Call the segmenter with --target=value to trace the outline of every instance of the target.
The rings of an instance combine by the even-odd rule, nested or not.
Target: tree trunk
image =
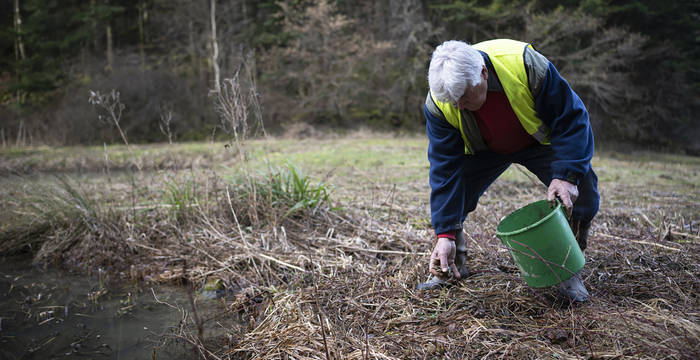
[[[146,62],[145,57],[145,44],[144,25],[144,21],[147,15],[146,5],[144,1],[139,1],[138,10],[138,18],[139,40],[139,51],[141,63],[141,72],[145,71]]]
[[[200,70],[198,61],[199,57],[197,56],[195,44],[195,38],[194,23],[191,17],[188,21],[188,45],[187,49],[190,60],[191,61],[190,66],[193,74],[199,78]]]
[[[106,40],[107,44],[106,51],[106,56],[107,60],[106,71],[111,72],[113,68],[113,48],[112,39],[112,30],[111,25],[107,25],[106,28]]]
[[[214,88],[216,92],[220,92],[220,71],[218,61],[219,50],[218,47],[216,25],[216,10],[215,8],[216,0],[210,0],[210,12],[211,34],[211,44],[212,48],[211,61],[214,72],[214,78],[215,84]]]
[[[99,39],[100,35],[98,33],[96,14],[95,5],[95,0],[90,0],[90,4],[91,16],[90,23],[93,40],[93,46],[92,51],[97,52],[99,48]]]
[[[19,0],[14,0],[14,26],[16,35],[15,36],[15,40],[16,60],[23,60],[26,58],[25,53],[24,45],[21,34],[21,18],[20,13]]]
[[[25,142],[25,138],[24,133],[25,132],[24,125],[24,121],[22,116],[19,116],[19,123],[17,132],[16,145],[18,147],[23,146]],[[18,95],[17,101],[19,106],[20,102],[20,98]]]
[[[19,4],[19,0],[14,0],[14,18],[15,40],[15,58],[17,62],[22,61],[26,59],[25,49],[21,34],[21,17]],[[17,146],[24,145],[24,118],[19,114],[19,120],[16,143]],[[21,108],[23,95],[21,90],[17,90],[15,94],[17,105],[17,111],[19,112]],[[22,75],[17,69],[17,77],[19,81]]]

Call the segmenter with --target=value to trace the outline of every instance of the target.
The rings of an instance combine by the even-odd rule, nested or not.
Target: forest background
[[[418,133],[424,126],[422,107],[427,89],[426,72],[432,49],[446,39],[458,39],[473,43],[503,37],[528,41],[553,62],[585,102],[599,143],[622,143],[699,155],[700,151],[700,128],[695,114],[700,108],[700,1],[615,0],[483,0],[461,1],[429,0],[261,0],[121,0],[0,0],[0,140],[2,146],[95,144],[121,142],[119,131],[88,102],[91,90],[124,104],[118,123],[131,142],[195,141],[225,136],[210,95],[227,79],[235,79],[255,106],[248,106],[248,111],[257,113],[268,132],[301,136],[363,128]]]

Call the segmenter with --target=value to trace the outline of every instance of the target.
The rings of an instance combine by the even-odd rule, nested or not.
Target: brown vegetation
[[[185,150],[182,145],[164,146],[175,163],[189,162],[191,169],[163,172],[157,166],[121,171],[41,186],[42,177],[9,178],[2,205],[25,222],[2,221],[2,253],[21,251],[31,244],[36,264],[62,265],[84,270],[106,268],[114,280],[121,275],[149,282],[188,283],[197,288],[208,279],[221,279],[227,291],[216,314],[201,314],[198,322],[190,313],[174,334],[195,344],[203,358],[481,358],[485,357],[524,358],[697,358],[700,333],[698,306],[699,281],[697,161],[688,159],[643,162],[606,156],[593,161],[600,174],[603,206],[592,230],[583,277],[593,296],[592,302],[572,308],[556,299],[554,289],[531,289],[523,283],[507,253],[494,236],[497,221],[511,211],[542,196],[543,189],[516,171],[495,182],[467,222],[472,277],[438,293],[413,290],[425,277],[431,233],[426,221],[427,191],[422,162],[402,163],[401,153],[418,160],[423,152],[420,140],[347,139],[249,142],[249,155],[265,148],[268,155],[280,152],[312,161],[314,153],[335,154],[312,162],[311,179],[292,167],[255,172],[252,159],[248,181],[240,166],[241,158],[219,144],[206,150]],[[141,163],[159,164],[159,148],[131,146]],[[94,165],[93,175],[103,171],[98,150],[64,166],[80,163]],[[353,145],[362,148],[357,161],[350,158]],[[113,153],[113,165],[131,162]],[[297,178],[303,185],[281,186]],[[298,189],[307,189],[306,195],[294,197]]]

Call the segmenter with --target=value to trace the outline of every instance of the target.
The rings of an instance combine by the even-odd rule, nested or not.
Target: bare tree
[[[210,24],[211,28],[210,32],[211,38],[210,37],[212,51],[210,61],[214,71],[214,90],[219,93],[220,89],[220,70],[218,60],[219,52],[219,48],[217,39],[216,18],[216,0],[210,0]]]
[[[600,112],[608,116],[593,118],[597,122],[604,121],[627,134],[635,133],[639,127],[639,122],[619,121],[628,117],[630,109],[626,104],[632,104],[644,98],[643,89],[631,87],[633,63],[649,55],[649,51],[644,49],[647,39],[641,35],[618,28],[605,28],[600,20],[584,13],[564,10],[556,10],[549,13],[526,16],[525,37],[535,45],[558,69],[573,86],[593,113]]]
[[[388,35],[393,46],[390,51],[394,56],[387,57],[388,67],[402,69],[401,76],[394,80],[386,82],[392,85],[380,90],[380,93],[388,99],[388,103],[391,111],[404,115],[410,113],[416,103],[421,104],[425,95],[421,90],[425,85],[425,59],[429,59],[432,49],[428,44],[431,37],[437,36],[437,31],[425,17],[421,2],[417,0],[389,0],[390,15]]]
[[[241,87],[239,77],[239,71],[236,72],[233,77],[225,79],[218,89],[211,92],[214,97],[215,108],[220,120],[220,128],[230,136],[229,145],[235,144],[238,148],[239,152],[243,153],[244,143],[247,138],[248,124],[248,101]]]
[[[125,108],[124,104],[121,103],[119,91],[112,89],[110,93],[106,94],[102,94],[98,91],[94,91],[90,90],[90,97],[88,102],[96,108],[98,112],[98,120],[109,123],[114,124],[121,136],[128,149],[130,150],[129,144],[126,135],[120,125],[122,113]],[[101,112],[107,113],[104,116]]]
[[[92,16],[90,20],[90,27],[91,27],[93,47],[93,51],[97,51],[99,47],[99,39],[100,35],[98,34],[97,19],[95,16]],[[90,0],[90,5],[89,3],[91,13],[95,15],[96,4],[96,0]]]
[[[273,48],[265,57],[266,62],[263,64],[268,72],[276,73],[275,79],[268,86],[275,88],[295,88],[294,98],[289,98],[286,94],[278,95],[286,112],[292,111],[297,118],[333,120],[337,121],[347,119],[351,108],[368,89],[365,79],[374,77],[382,69],[373,66],[380,63],[375,60],[391,45],[389,43],[375,40],[370,32],[355,26],[354,22],[339,12],[334,4],[326,0],[317,0],[304,9],[295,1],[288,1],[277,3],[283,10],[285,31],[297,35],[286,46]]]
[[[21,24],[22,24],[20,11],[19,0],[14,0],[14,19],[15,41],[15,48],[16,60],[23,60],[26,58],[24,45],[21,34],[22,34],[21,29]]]
[[[105,28],[106,42],[106,58],[107,62],[106,69],[110,73],[113,69],[114,64],[113,49],[113,44],[112,29],[111,25],[108,21]],[[109,3],[109,0],[104,0],[108,3]]]
[[[172,145],[172,141],[173,135],[171,127],[172,119],[172,104],[167,103],[163,103],[159,108],[159,128],[162,133],[167,136],[169,144]]]
[[[22,31],[21,24],[22,24],[20,11],[19,0],[14,0],[14,18],[15,40],[15,61],[24,61],[26,58],[24,43],[22,37]],[[26,131],[23,117],[19,116],[16,144],[18,146],[26,144]],[[23,95],[20,90],[17,90],[15,96],[18,110],[22,103]],[[17,73],[18,79],[22,75]]]
[[[262,132],[263,136],[268,137],[264,127],[262,107],[255,74],[256,74],[256,69],[255,54],[251,51],[245,58],[245,67],[249,88],[248,101],[256,120],[256,128]]]
[[[146,66],[145,51],[145,35],[144,22],[148,15],[147,9],[145,1],[140,0],[137,6],[138,8],[138,19],[139,41],[139,51],[141,66],[141,70],[144,71]]]

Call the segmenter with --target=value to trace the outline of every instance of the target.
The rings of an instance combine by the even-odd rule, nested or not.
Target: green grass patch
[[[287,216],[297,211],[305,209],[314,211],[321,206],[326,206],[331,207],[330,200],[330,191],[328,187],[321,182],[315,183],[296,166],[291,163],[287,163],[283,168],[271,169],[268,177],[261,182],[259,188],[261,196],[268,199],[271,205],[275,207],[284,206],[289,207],[283,216]]]

